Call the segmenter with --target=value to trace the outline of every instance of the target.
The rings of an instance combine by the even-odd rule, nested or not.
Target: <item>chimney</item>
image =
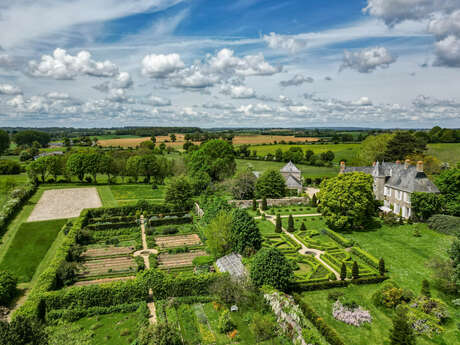
[[[416,168],[417,172],[423,172],[423,163],[424,165],[423,161],[418,161],[417,164]]]
[[[405,162],[405,169],[408,169],[410,164],[410,160],[408,159],[406,159]]]
[[[346,162],[342,161],[340,163],[340,173],[343,173],[345,169],[345,163]]]
[[[400,165],[399,164],[401,163],[400,160],[396,160],[396,164]]]

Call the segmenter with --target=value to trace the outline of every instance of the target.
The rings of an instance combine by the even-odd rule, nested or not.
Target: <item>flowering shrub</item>
[[[268,302],[277,318],[278,323],[284,333],[288,335],[293,339],[295,339],[295,344],[307,345],[307,343],[304,339],[302,333],[302,329],[306,327],[306,321],[302,311],[291,296],[277,292],[274,292],[269,294],[264,294],[264,297]]]
[[[352,308],[345,306],[337,299],[333,306],[332,314],[334,318],[338,320],[357,327],[361,326],[364,322],[370,323],[372,322],[372,318],[369,311],[365,310],[359,306]]]
[[[449,317],[448,309],[444,302],[436,299],[429,298],[425,296],[421,296],[414,300],[410,305],[408,316],[409,321],[414,329],[418,334],[422,334],[431,337],[442,332],[443,328],[440,326],[443,322],[443,321]]]

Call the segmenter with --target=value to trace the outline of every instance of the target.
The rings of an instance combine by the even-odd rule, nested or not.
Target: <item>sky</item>
[[[353,127],[400,128],[460,127],[460,0],[125,0],[2,0],[0,4],[0,126],[59,127],[185,126],[216,127]]]

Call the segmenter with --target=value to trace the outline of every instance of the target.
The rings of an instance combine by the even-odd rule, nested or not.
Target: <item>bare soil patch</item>
[[[140,138],[129,138],[107,139],[98,141],[98,145],[105,147],[112,146],[131,147],[135,147],[141,144],[143,142],[151,140],[149,137],[142,137]],[[176,142],[171,142],[170,136],[157,136],[156,141],[157,145],[164,142],[166,146],[177,147],[181,147],[185,142],[184,134],[176,134]],[[199,145],[199,142],[194,142],[194,143]]]
[[[191,266],[194,258],[200,256],[206,255],[206,252],[199,250],[201,251],[196,251],[185,253],[175,254],[171,254],[163,253],[159,255],[159,268],[162,269]]]
[[[111,258],[101,259],[86,261],[83,265],[83,269],[80,275],[83,276],[90,276],[108,274],[115,273],[128,272],[136,269],[137,266],[135,262],[132,257],[119,257],[115,258]]]
[[[86,250],[83,254],[83,257],[86,258],[102,257],[106,256],[125,255],[130,253],[134,251],[134,247],[108,247],[104,248],[94,248]]]
[[[56,219],[62,219],[78,217],[83,209],[101,207],[102,203],[100,199],[96,188],[79,188],[63,189],[45,190],[28,219],[29,222]]]
[[[201,240],[197,234],[188,234],[190,235],[170,236],[163,236],[155,237],[155,241],[157,245],[161,248],[169,248],[182,246],[189,245],[197,245],[201,244]]]

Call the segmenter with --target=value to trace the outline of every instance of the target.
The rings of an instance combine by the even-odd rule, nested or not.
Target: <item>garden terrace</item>
[[[173,254],[165,253],[161,253],[158,257],[158,267],[163,270],[166,270],[178,268],[191,267],[193,266],[193,259],[197,257],[206,255],[206,251],[199,250],[183,253]]]

